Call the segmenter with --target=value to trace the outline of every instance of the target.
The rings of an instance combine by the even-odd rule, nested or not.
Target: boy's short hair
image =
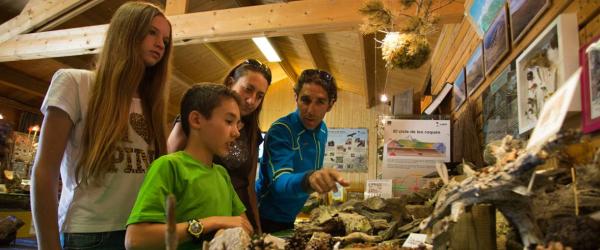
[[[183,130],[186,136],[189,136],[190,132],[190,127],[188,119],[191,112],[196,111],[203,115],[207,119],[211,119],[212,111],[220,105],[224,99],[234,99],[238,105],[241,105],[241,100],[238,94],[232,90],[221,84],[211,83],[206,83],[199,83],[194,85],[188,90],[187,90],[182,99],[180,108],[181,112],[181,122]]]

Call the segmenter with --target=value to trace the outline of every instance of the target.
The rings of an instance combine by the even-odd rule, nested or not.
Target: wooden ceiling
[[[167,7],[168,14],[173,23],[175,42],[173,76],[171,80],[169,115],[177,114],[180,97],[189,85],[195,82],[220,82],[230,68],[246,58],[256,58],[266,63],[265,58],[249,38],[258,34],[267,35],[283,59],[282,63],[269,63],[273,76],[273,84],[292,84],[303,69],[318,68],[330,71],[337,79],[340,89],[364,96],[369,107],[375,103],[376,96],[384,92],[392,95],[408,88],[420,91],[427,79],[430,69],[429,62],[417,70],[394,70],[387,72],[372,36],[363,36],[357,30],[362,18],[355,9],[362,4],[362,0],[315,0],[293,1],[271,0],[191,0],[187,1],[164,0],[155,2]],[[0,39],[0,102],[24,110],[38,110],[54,72],[61,68],[90,68],[96,49],[93,40],[103,34],[101,24],[107,24],[114,11],[126,0],[95,0],[79,1],[71,0],[63,2],[77,2],[74,7],[48,20],[41,21],[34,27]],[[0,0],[0,32],[17,19],[22,11],[48,1],[38,0]],[[456,23],[462,19],[463,3],[453,3],[441,8],[440,17],[442,23]],[[72,48],[81,36],[85,32],[86,43],[93,47],[65,52],[65,48]],[[60,34],[65,29],[74,29],[60,35],[63,46],[59,48],[50,46],[55,42],[54,34]],[[437,41],[438,33],[429,37],[433,48]],[[34,45],[43,48],[33,53]],[[170,5],[183,3],[179,9]],[[28,11],[36,15],[43,11]],[[442,5],[449,0],[440,0]],[[40,34],[26,34],[47,31]]]

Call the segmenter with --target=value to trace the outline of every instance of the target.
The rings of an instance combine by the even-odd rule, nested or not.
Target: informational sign
[[[384,143],[382,177],[388,179],[393,179],[393,189],[394,196],[405,193],[417,191],[422,188],[428,185],[431,180],[423,177],[436,171],[435,162],[450,162],[450,120],[407,120],[391,119],[384,121]]]
[[[409,237],[407,239],[403,244],[402,247],[405,248],[415,248],[417,249],[423,246],[424,246],[428,245],[426,244],[427,234],[410,233]]]
[[[392,165],[397,162],[401,162],[405,160],[413,160],[440,161],[449,162],[451,157],[450,150],[450,121],[446,120],[399,120],[393,119],[385,121],[384,134],[384,166]]]
[[[368,156],[367,152],[368,143],[367,139],[368,135],[368,130],[365,128],[329,128],[324,161],[324,167],[328,167],[336,169],[340,171],[353,172],[368,172]]]
[[[378,179],[374,180],[367,180],[365,189],[364,198],[366,199],[371,197],[375,197],[375,196],[383,198],[392,198],[393,190],[392,192],[393,183],[392,179]]]

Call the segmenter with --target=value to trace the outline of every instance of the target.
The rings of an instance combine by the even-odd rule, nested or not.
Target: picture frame
[[[550,6],[552,0],[507,0],[509,5],[509,17],[511,29],[511,37],[513,45],[520,41],[527,33],[529,30],[537,21]]]
[[[466,14],[468,22],[469,21],[480,38],[482,38],[489,28],[494,18],[499,10],[506,4],[505,0],[470,0],[465,6]]]
[[[484,142],[487,144],[494,140],[502,139],[506,135],[511,135],[516,138],[518,137],[517,100],[516,66],[514,62],[504,68],[485,90],[482,95],[483,107],[482,113],[483,119],[483,128]]]
[[[545,101],[549,99],[556,90],[565,83],[569,76],[575,72],[579,66],[578,59],[578,50],[579,48],[577,18],[574,13],[560,15],[552,22],[548,26],[521,54],[516,60],[517,68],[517,83],[518,103],[519,133],[522,134],[534,127],[536,123]],[[570,105],[569,111],[577,111],[581,110],[581,103],[579,95]]]
[[[506,4],[505,7],[499,12],[486,33],[483,40],[483,45],[485,57],[484,59],[485,63],[485,72],[486,76],[489,76],[499,63],[509,54],[510,48],[510,41],[508,27],[508,19],[507,17]]]
[[[471,96],[483,82],[485,78],[484,64],[483,43],[481,42],[474,51],[467,63],[465,67],[466,81],[467,88],[468,92],[468,96]]]
[[[580,77],[581,85],[582,123],[584,133],[589,133],[600,129],[600,35],[594,38],[593,41],[581,47],[579,51],[579,58],[582,69],[581,78]]]
[[[464,67],[463,67],[454,82],[453,87],[452,109],[453,111],[457,111],[460,107],[465,101],[467,97],[466,80],[465,75],[465,71]]]

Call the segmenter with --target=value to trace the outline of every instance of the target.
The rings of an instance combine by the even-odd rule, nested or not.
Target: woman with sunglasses
[[[217,158],[215,162],[224,166],[227,170],[231,178],[234,187],[237,194],[247,209],[246,213],[250,222],[256,231],[260,232],[260,226],[257,207],[257,201],[254,187],[258,157],[258,147],[263,141],[259,126],[259,115],[262,108],[262,102],[266,93],[267,89],[271,82],[271,72],[268,66],[254,59],[248,59],[233,68],[229,73],[224,80],[224,84],[239,94],[242,100],[240,111],[244,125],[240,132],[240,136],[232,147],[231,151],[227,158],[223,159]],[[187,139],[182,129],[180,119],[178,116],[167,142],[167,147],[169,152],[173,152],[184,149]]]

